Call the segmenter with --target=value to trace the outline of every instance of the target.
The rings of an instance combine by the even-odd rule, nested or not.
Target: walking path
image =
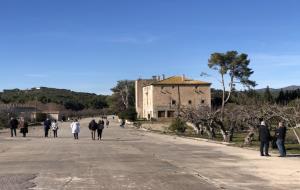
[[[80,120],[82,126],[78,141],[73,140],[69,123],[62,124],[58,133],[59,139],[42,139],[43,132],[42,127],[30,130],[29,137],[25,139],[21,137],[10,138],[8,131],[0,132],[0,190],[45,189],[49,190],[68,189],[105,189],[168,190],[197,189],[205,190],[228,189],[232,190],[251,189],[273,189],[300,189],[300,157],[279,158],[275,157],[267,158],[258,156],[258,152],[224,145],[171,136],[157,134],[125,128],[120,128],[117,123],[111,122],[111,127],[104,130],[104,141],[92,141],[88,128],[89,119]]]

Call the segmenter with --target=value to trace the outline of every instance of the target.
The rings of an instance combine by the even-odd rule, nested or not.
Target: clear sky
[[[251,66],[255,72],[252,78],[259,84],[257,88],[269,86],[276,88],[294,84],[300,86],[300,1],[296,0],[171,0],[0,0],[0,90],[11,88],[29,88],[39,86],[45,86],[71,89],[77,91],[82,91],[106,94],[110,94],[110,88],[115,85],[117,80],[126,79],[147,78],[157,74],[176,75],[184,74],[189,77],[213,82],[215,87],[219,86],[214,78],[200,78],[200,72],[214,73],[207,68],[207,61],[211,53],[235,50],[248,54],[251,60]]]

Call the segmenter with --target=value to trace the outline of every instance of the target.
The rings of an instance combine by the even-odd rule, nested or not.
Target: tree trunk
[[[299,136],[296,131],[294,127],[292,129],[296,137],[299,144],[300,144],[300,140]]]
[[[236,124],[232,123],[229,131],[229,142],[232,142],[233,140],[234,131],[235,125]]]
[[[250,127],[249,133],[247,135],[244,140],[244,145],[251,145],[254,138],[255,132],[255,131],[254,127]]]
[[[208,126],[206,128],[206,132],[209,138],[209,139],[213,139],[214,137],[214,133],[213,128],[212,128]]]

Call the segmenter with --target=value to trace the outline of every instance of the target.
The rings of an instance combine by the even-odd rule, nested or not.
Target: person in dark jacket
[[[99,120],[98,125],[97,133],[98,137],[98,140],[102,140],[102,135],[105,123],[103,120]]]
[[[45,138],[47,138],[49,133],[49,131],[51,127],[51,121],[48,117],[44,122],[44,126]]]
[[[93,119],[89,124],[89,130],[91,131],[92,139],[93,140],[95,140],[95,137],[96,131],[98,127],[96,121]]]
[[[262,119],[261,124],[259,127],[259,141],[261,142],[260,146],[260,150],[261,156],[270,156],[268,152],[269,150],[269,143],[271,139],[270,131],[269,130],[267,126],[266,125],[264,119],[263,121]]]
[[[285,144],[286,132],[287,130],[283,123],[284,122],[279,122],[278,127],[276,131],[276,135],[277,139],[276,143],[280,154],[280,157],[286,157],[286,151]]]
[[[10,121],[10,127],[11,133],[11,137],[15,136],[16,138],[17,134],[16,131],[18,127],[19,123],[17,119],[12,117]]]

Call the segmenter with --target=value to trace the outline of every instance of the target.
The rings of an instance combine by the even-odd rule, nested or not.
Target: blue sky
[[[126,79],[147,78],[153,75],[164,74],[168,76],[184,74],[191,78],[209,81],[213,82],[214,87],[220,86],[214,78],[200,78],[200,72],[215,73],[207,68],[207,61],[211,53],[235,50],[248,54],[251,61],[250,67],[256,72],[252,78],[259,84],[257,88],[269,86],[276,88],[294,84],[300,86],[300,1],[294,0],[169,0],[21,0],[0,0],[0,62],[1,66],[0,81],[0,90],[14,88],[29,88],[39,86],[45,86],[71,89],[77,91],[93,92],[99,94],[110,94],[110,88],[114,86],[118,80]]]

